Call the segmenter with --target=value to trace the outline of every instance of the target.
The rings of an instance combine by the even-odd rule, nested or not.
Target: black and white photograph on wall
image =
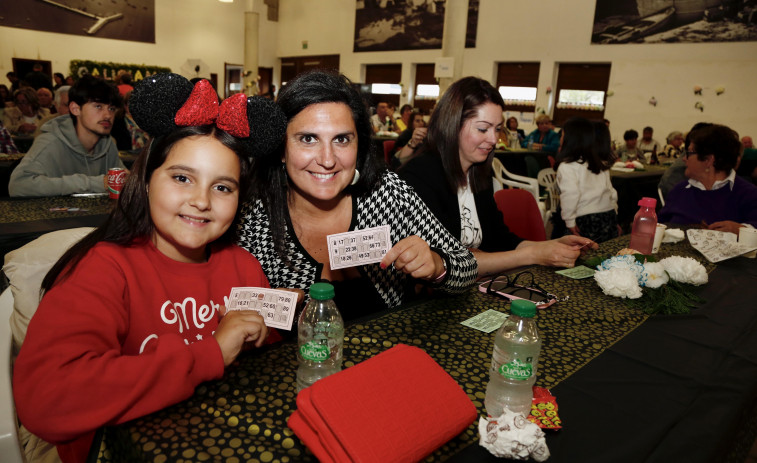
[[[14,0],[4,1],[0,17],[0,26],[12,27],[42,31],[102,38],[155,43],[155,0]]]
[[[597,0],[592,35],[592,44],[653,43],[687,43],[757,41],[757,0]]]
[[[374,51],[405,50],[424,49],[441,49],[444,24],[445,0],[356,0],[355,38],[353,52]]]

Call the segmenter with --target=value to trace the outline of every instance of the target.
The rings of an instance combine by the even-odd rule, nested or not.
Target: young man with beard
[[[56,196],[77,193],[96,193],[105,192],[107,188],[107,173],[109,168],[124,167],[118,156],[118,150],[110,135],[116,110],[121,106],[121,99],[117,87],[103,80],[90,76],[83,76],[69,91],[69,114],[57,117],[44,124],[28,153],[12,173],[9,184],[9,196]]]

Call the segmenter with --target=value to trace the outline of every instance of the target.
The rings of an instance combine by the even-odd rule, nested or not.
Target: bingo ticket
[[[382,226],[331,235],[327,236],[331,269],[337,269],[380,262],[391,247],[390,227],[386,225]]]
[[[227,310],[256,310],[264,319],[266,326],[287,330],[291,330],[297,301],[297,294],[289,291],[252,287],[232,287],[228,302]]]

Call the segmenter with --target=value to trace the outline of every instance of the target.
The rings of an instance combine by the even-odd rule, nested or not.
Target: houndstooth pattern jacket
[[[448,271],[443,281],[435,287],[449,293],[459,293],[472,286],[477,275],[477,263],[471,252],[466,248],[445,229],[411,188],[393,172],[386,172],[383,176],[380,185],[364,197],[353,198],[353,214],[357,213],[353,220],[355,230],[389,224],[393,244],[406,237],[417,234],[445,259]],[[300,288],[307,291],[310,285],[320,278],[322,266],[306,252],[289,226],[286,231],[286,247],[291,261],[289,266],[276,254],[267,215],[261,201],[257,200],[244,205],[239,226],[239,245],[251,252],[260,262],[272,287]],[[389,309],[402,304],[404,290],[411,277],[397,270],[392,266],[382,270],[377,263],[359,267],[360,273],[370,280]]]

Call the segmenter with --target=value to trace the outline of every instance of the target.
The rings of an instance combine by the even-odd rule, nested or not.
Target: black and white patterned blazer
[[[353,217],[351,230],[362,229],[383,225],[390,225],[393,245],[405,237],[416,235],[423,239],[445,259],[448,271],[446,276],[437,288],[450,293],[462,292],[473,284],[477,276],[477,263],[471,252],[466,248],[445,229],[410,187],[393,172],[386,172],[383,176],[380,185],[365,197],[353,198]],[[306,252],[292,230],[287,228],[286,246],[292,265],[285,264],[275,252],[269,220],[261,201],[257,200],[244,205],[239,226],[239,245],[251,252],[260,262],[272,287],[298,288],[307,291],[310,285],[320,278],[322,266]],[[392,266],[382,270],[377,263],[359,267],[360,273],[368,277],[389,309],[402,304],[404,289],[411,277],[397,270]]]

